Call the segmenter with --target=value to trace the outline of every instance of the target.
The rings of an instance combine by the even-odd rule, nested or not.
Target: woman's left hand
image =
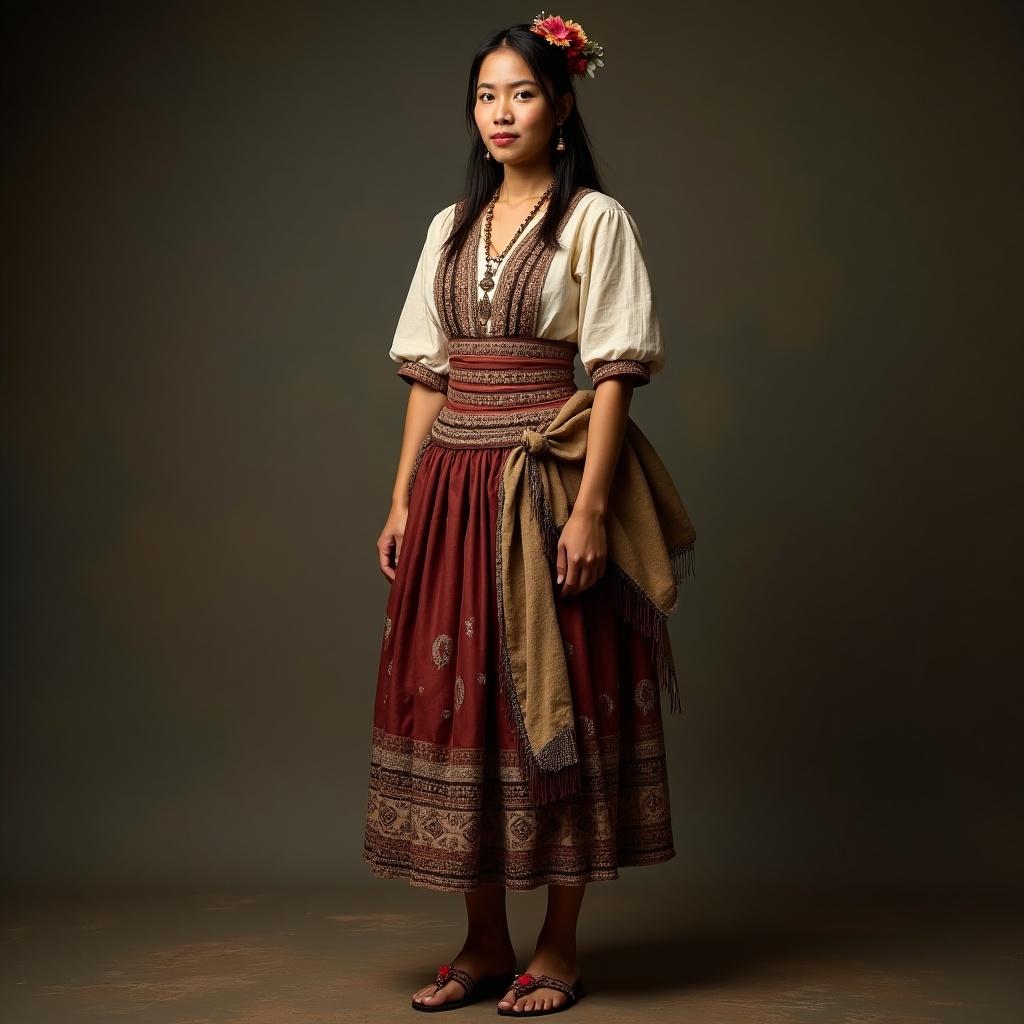
[[[561,591],[562,597],[576,594],[597,582],[605,573],[607,548],[603,514],[576,508],[572,511],[560,534],[557,557],[557,582],[564,581]]]

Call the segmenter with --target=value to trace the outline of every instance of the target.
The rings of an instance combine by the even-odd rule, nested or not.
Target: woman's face
[[[512,49],[498,49],[487,55],[480,66],[476,92],[475,119],[480,135],[492,158],[503,164],[528,164],[539,159],[549,163],[548,148],[556,123],[554,115],[528,64]],[[500,144],[493,136],[501,132],[514,137]]]

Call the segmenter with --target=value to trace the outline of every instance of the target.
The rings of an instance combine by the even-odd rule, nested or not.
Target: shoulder
[[[572,236],[576,239],[584,242],[598,238],[611,239],[620,238],[627,242],[640,234],[637,225],[627,208],[618,200],[603,192],[592,190],[585,193],[579,200],[567,226]]]
[[[633,217],[622,203],[613,197],[599,191],[590,191],[582,197],[573,215],[574,269],[579,273],[597,259],[616,261],[626,259],[635,260],[642,258],[642,244],[639,229]]]
[[[426,257],[429,253],[432,257],[437,254],[442,244],[451,233],[454,213],[458,204],[452,203],[433,214],[422,235],[423,241],[423,256]]]
[[[622,221],[633,223],[633,219],[626,207],[618,200],[607,194],[593,189],[584,194],[578,203],[573,216],[578,219],[580,224],[591,224],[598,221],[611,222]]]
[[[581,213],[592,216],[610,212],[623,213],[627,212],[624,206],[615,198],[605,193],[595,190],[588,190],[580,199],[577,208]]]
[[[447,236],[451,227],[458,202],[454,202],[436,212],[433,216],[428,229],[428,234],[437,235],[443,233]]]

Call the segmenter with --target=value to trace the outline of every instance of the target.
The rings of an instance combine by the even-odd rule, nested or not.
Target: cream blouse
[[[641,385],[665,366],[666,356],[637,224],[623,206],[609,195],[594,191],[583,195],[565,223],[560,239],[563,247],[554,254],[542,288],[537,323],[537,336],[576,343],[583,365],[595,385],[609,376],[628,376]],[[440,325],[433,292],[433,282],[442,243],[451,231],[456,203],[433,216],[398,323],[389,354],[407,380],[419,379],[444,391],[448,368],[447,338]],[[541,223],[541,216],[534,217],[494,274],[495,288],[512,254]],[[485,274],[485,242],[482,231],[477,254],[477,281]]]

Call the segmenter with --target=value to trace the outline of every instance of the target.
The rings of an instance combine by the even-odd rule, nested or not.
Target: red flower
[[[579,77],[586,75],[593,77],[595,68],[603,67],[603,48],[595,41],[589,39],[582,26],[572,19],[564,19],[556,15],[548,16],[542,10],[533,20],[531,31],[539,35],[550,43],[563,49],[566,55],[567,67],[570,74]]]
[[[439,969],[439,973],[442,977],[447,975],[450,971],[450,965],[442,965]]]
[[[586,34],[579,23],[571,19],[563,19],[557,15],[545,18],[538,16],[534,20],[530,30],[542,36],[552,43],[559,46],[571,46],[575,43],[581,47],[588,41]]]
[[[523,986],[529,985],[533,980],[532,976],[528,973],[524,973],[519,975],[516,981],[518,985]]]

